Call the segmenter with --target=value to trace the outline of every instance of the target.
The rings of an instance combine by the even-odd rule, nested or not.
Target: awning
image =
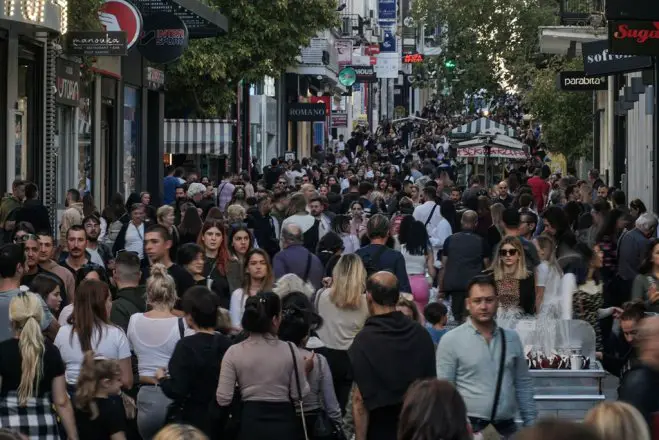
[[[489,157],[507,158],[516,160],[528,158],[528,148],[524,148],[524,144],[517,140],[502,134],[498,134],[493,136],[480,136],[471,140],[458,143],[457,156],[465,158],[480,157],[484,157],[489,154]],[[489,145],[489,152],[486,150]]]
[[[516,130],[508,125],[498,123],[488,118],[482,117],[471,122],[455,128],[451,132],[451,134],[467,134],[471,135],[488,134],[503,134],[512,137],[516,136]]]
[[[198,154],[221,155],[230,153],[233,140],[233,133],[234,121],[215,119],[165,119],[164,124],[165,153],[176,154]]]
[[[228,19],[217,10],[198,0],[132,0],[144,17],[159,12],[167,12],[172,13],[180,18],[187,25],[190,39],[215,37],[227,33],[229,28]]]

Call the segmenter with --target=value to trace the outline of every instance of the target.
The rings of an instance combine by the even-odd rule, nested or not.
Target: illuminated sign
[[[0,0],[0,19],[24,23],[47,29],[62,34],[67,33],[67,19],[68,4],[67,0]]]
[[[403,55],[403,63],[406,64],[413,64],[422,63],[424,60],[423,54],[415,53],[413,54],[407,54]]]

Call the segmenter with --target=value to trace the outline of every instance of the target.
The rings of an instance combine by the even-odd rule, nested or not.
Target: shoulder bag
[[[432,209],[424,225],[426,227],[430,222],[436,209],[439,206],[436,202]]]
[[[321,407],[320,408],[312,430],[312,436],[313,440],[347,440],[341,426],[337,425],[335,421],[329,417],[326,410],[324,398],[323,383],[323,372],[322,367],[318,365],[320,373],[319,399]],[[320,365],[321,361],[316,354],[316,356]]]
[[[297,361],[293,347],[293,345],[288,341],[287,344],[291,353],[293,364],[295,380],[298,396],[297,402],[295,402],[299,408],[300,412],[300,417],[302,422],[302,426],[305,440],[310,440],[307,431],[306,421],[303,406],[300,381],[299,378],[299,373],[297,363]],[[293,400],[292,397],[291,395],[291,400]]]
[[[495,419],[498,407],[500,396],[501,389],[502,385],[502,380],[504,375],[506,351],[506,344],[505,333],[503,329],[499,327],[500,334],[502,339],[501,346],[501,356],[495,390],[494,401],[492,407],[491,418],[490,416],[489,425],[482,431],[485,432],[487,431],[499,434],[495,427]]]

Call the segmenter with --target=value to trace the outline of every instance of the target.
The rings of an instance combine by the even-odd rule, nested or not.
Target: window
[[[139,123],[140,110],[138,90],[131,87],[125,87],[124,92],[124,122],[123,126],[124,144],[123,153],[124,167],[123,178],[124,194],[127,196],[136,190],[137,168],[138,164],[139,134],[140,130]]]

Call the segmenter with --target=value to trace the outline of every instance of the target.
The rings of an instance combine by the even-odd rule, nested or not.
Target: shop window
[[[140,134],[140,126],[139,122],[140,112],[140,102],[138,89],[130,87],[125,87],[124,92],[124,105],[123,146],[123,157],[124,161],[123,176],[124,194],[127,196],[136,190],[137,169]]]
[[[77,188],[81,191],[88,192],[92,192],[93,176],[93,166],[94,162],[93,155],[92,129],[93,125],[92,120],[92,115],[93,109],[91,95],[92,97],[91,83],[81,87],[80,93],[80,98],[78,110],[78,127],[77,134],[78,138],[77,167],[77,177],[78,175]]]

